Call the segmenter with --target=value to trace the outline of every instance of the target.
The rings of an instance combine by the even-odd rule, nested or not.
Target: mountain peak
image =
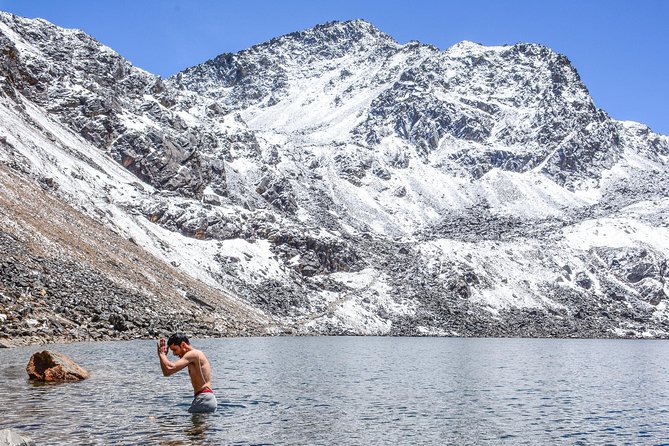
[[[308,29],[288,34],[283,37],[310,38],[317,38],[327,41],[356,40],[363,38],[376,38],[382,40],[395,42],[393,38],[381,31],[372,24],[362,19],[357,19],[346,21],[333,21],[320,24]]]
[[[336,37],[340,37],[341,33],[345,33],[350,37],[354,37],[357,35],[364,35],[378,37],[385,40],[395,40],[387,34],[381,31],[371,23],[363,19],[354,19],[356,20],[342,21],[333,21],[318,25],[312,28],[312,30],[327,33],[332,33]]]
[[[347,21],[331,21],[300,31],[293,32],[254,46],[240,53],[255,52],[261,52],[268,48],[284,47],[292,51],[298,47],[307,48],[316,48],[321,56],[335,57],[344,49],[349,50],[355,47],[373,47],[379,45],[399,45],[390,35],[384,33],[367,21],[360,19]],[[326,44],[330,50],[323,48]]]
[[[235,86],[240,89],[240,94],[254,103],[273,95],[278,97],[287,84],[287,75],[289,71],[298,72],[303,67],[319,64],[330,64],[334,61],[353,56],[362,59],[381,57],[402,47],[390,36],[382,32],[365,20],[358,19],[347,21],[334,21],[320,24],[308,29],[287,34],[270,40],[234,54],[225,53],[196,66],[186,69],[170,78],[179,87],[207,94],[220,99],[228,87]]]

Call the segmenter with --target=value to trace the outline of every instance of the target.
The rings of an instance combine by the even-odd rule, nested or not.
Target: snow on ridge
[[[452,264],[460,271],[466,271],[485,281],[478,286],[472,288],[471,298],[495,314],[502,308],[535,308],[549,306],[559,307],[561,305],[541,297],[539,286],[541,281],[558,275],[559,266],[550,258],[543,256],[541,243],[527,239],[506,242],[488,241],[472,243],[445,239],[438,239],[420,244],[417,249],[426,260],[426,267],[445,283],[451,278]]]
[[[481,55],[488,52],[497,52],[510,48],[506,45],[500,46],[487,46],[473,41],[463,40],[444,50],[444,54],[456,58],[465,57],[473,55]]]
[[[0,30],[10,38],[20,51],[31,54],[34,56],[43,54],[37,43],[33,43],[29,42],[5,23],[10,20],[20,24],[25,27],[34,27],[45,28],[49,30],[58,30],[61,36],[66,36],[68,44],[76,46],[82,44],[82,40],[85,42],[93,42],[99,51],[117,57],[121,57],[118,53],[111,48],[103,44],[82,30],[74,28],[62,28],[42,18],[26,18],[10,13],[4,11],[0,11]],[[138,68],[137,69],[146,74],[151,74],[146,71]]]
[[[505,215],[519,216],[525,218],[540,218],[550,216],[558,216],[563,214],[565,208],[586,206],[596,202],[594,195],[581,194],[569,191],[555,183],[541,174],[509,172],[494,168],[481,178],[481,189],[493,210]]]
[[[349,132],[362,120],[372,101],[397,80],[400,74],[399,71],[393,80],[363,88],[374,76],[382,70],[390,71],[406,62],[407,56],[402,53],[398,53],[389,60],[382,59],[370,64],[360,64],[358,58],[348,55],[337,60],[337,70],[331,71],[323,70],[320,75],[307,79],[289,78],[290,87],[277,104],[267,107],[251,106],[243,112],[243,116],[251,128],[256,130],[279,129],[283,132],[306,133],[322,143],[329,142],[349,137]],[[317,65],[313,72],[320,72]]]
[[[443,320],[481,308],[487,317],[500,318],[510,309],[541,309],[570,317],[571,307],[587,306],[618,291],[605,283],[607,271],[593,271],[593,248],[628,249],[630,259],[640,246],[666,256],[665,203],[652,198],[663,190],[652,181],[666,171],[665,145],[640,126],[613,122],[596,110],[566,59],[541,46],[487,47],[463,41],[443,53],[415,43],[399,45],[370,34],[360,43],[326,39],[308,41],[320,31],[311,31],[272,41],[222,62],[263,68],[241,79],[231,75],[229,85],[218,84],[213,64],[201,66],[202,83],[180,85],[199,87],[199,93],[143,78],[129,86],[129,97],[111,123],[118,132],[114,137],[169,134],[182,150],[146,150],[159,161],[195,154],[218,163],[214,172],[220,182],[197,183],[197,192],[184,198],[178,190],[160,191],[145,185],[91,144],[49,117],[49,113],[25,101],[26,117],[11,110],[10,98],[0,108],[0,114],[9,125],[4,140],[28,161],[33,174],[59,183],[58,194],[158,257],[213,287],[246,290],[245,299],[254,303],[256,289],[267,294],[266,305],[280,303],[297,332],[316,332],[333,327],[344,332],[388,334],[395,318],[417,333],[453,333]],[[624,295],[642,309],[657,300],[643,288],[623,283]],[[56,83],[75,98],[96,99],[75,82]],[[416,283],[398,283],[389,271],[400,271]],[[278,52],[263,66],[264,49],[271,44]],[[450,298],[448,316],[438,314],[444,297]],[[94,109],[89,123],[95,124],[99,110]],[[331,36],[347,28],[333,25]],[[173,174],[183,173],[184,166],[177,163]],[[366,25],[358,23],[360,32],[372,32]],[[190,148],[211,143],[199,152]]]
[[[596,247],[623,248],[632,248],[645,246],[669,256],[669,228],[652,226],[630,217],[605,217],[582,222],[572,227],[566,228],[563,232],[566,240],[573,249],[587,250]]]
[[[28,115],[39,128],[17,119],[2,103],[0,109],[6,139],[17,151],[29,161],[33,174],[45,178],[52,178],[58,186],[58,193],[69,197],[68,202],[127,238],[132,239],[154,256],[168,263],[176,262],[180,268],[191,276],[217,289],[221,289],[221,283],[214,277],[221,273],[219,264],[214,261],[214,254],[221,252],[234,252],[239,254],[248,271],[264,271],[266,275],[279,277],[281,273],[275,263],[258,263],[258,259],[271,259],[266,245],[260,244],[251,246],[244,240],[241,245],[234,245],[234,241],[226,242],[219,246],[169,231],[149,222],[145,217],[126,211],[137,203],[154,193],[154,189],[147,184],[140,185],[135,176],[92,145],[66,130],[33,104],[23,100]],[[244,253],[257,254],[256,260],[252,262],[245,260]],[[48,140],[43,134],[44,130],[53,137]]]

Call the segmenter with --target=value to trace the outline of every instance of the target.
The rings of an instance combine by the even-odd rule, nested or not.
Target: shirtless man
[[[191,346],[187,337],[181,333],[175,333],[167,340],[160,338],[158,345],[158,352],[161,368],[164,376],[169,376],[177,372],[187,366],[193,388],[195,395],[194,399],[188,412],[195,413],[204,413],[215,412],[217,405],[217,401],[213,392],[211,384],[211,367],[209,362],[203,352],[196,349]],[[174,362],[169,361],[167,357],[168,347],[175,356],[181,358]]]

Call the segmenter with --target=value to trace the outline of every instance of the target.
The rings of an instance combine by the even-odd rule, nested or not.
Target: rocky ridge
[[[208,292],[176,292],[190,309],[193,323],[207,312],[218,321],[186,327],[200,334],[254,333],[533,336],[667,336],[666,240],[668,139],[639,124],[615,121],[595,106],[569,59],[537,44],[487,47],[464,41],[444,51],[416,42],[401,45],[365,21],[335,22],[277,38],[236,54],[225,54],[164,80],[142,71],[83,33],[0,12],[0,87],[4,127],[0,128],[0,161],[11,174],[38,186],[54,200],[70,203],[73,219],[92,219],[177,272],[207,287]],[[90,336],[122,337],[122,324],[132,325],[132,336],[152,337],[157,330],[174,328],[174,317],[151,318],[132,302],[144,298],[127,292],[109,294],[108,300],[73,300],[72,331],[85,326]],[[16,252],[4,269],[5,292],[13,306],[28,274],[11,272],[38,261],[17,240],[16,208],[8,206],[2,243]],[[73,292],[64,285],[68,274],[74,277],[86,258],[60,265],[63,275],[45,290],[67,302]],[[132,281],[130,272],[107,271],[94,283]],[[19,326],[28,318],[19,308],[6,311]],[[30,336],[12,325],[11,338]],[[21,296],[29,306],[39,296]]]

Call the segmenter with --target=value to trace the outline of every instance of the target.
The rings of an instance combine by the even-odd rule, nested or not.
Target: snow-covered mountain
[[[38,184],[54,199],[136,247],[160,264],[207,288],[198,292],[179,287],[169,299],[147,286],[138,291],[159,302],[185,302],[200,309],[182,318],[194,325],[205,311],[219,321],[213,334],[238,333],[311,333],[576,336],[667,336],[669,332],[666,279],[669,139],[638,123],[616,121],[596,107],[568,58],[535,44],[489,47],[464,41],[444,51],[414,41],[401,45],[366,21],[334,22],[280,37],[235,54],[224,54],[165,80],[140,70],[84,33],[0,12],[0,166],[7,176]],[[11,261],[2,273],[0,312],[13,322],[9,336],[26,336],[17,328],[25,318],[12,295],[46,305],[53,294],[49,289],[22,287],[8,278]],[[2,201],[1,235],[21,241],[15,200],[11,206]],[[142,311],[117,305],[102,317],[133,322]],[[132,286],[129,278],[113,271],[103,271],[122,290]],[[164,328],[158,320],[132,331],[140,337]],[[40,243],[48,245],[52,235],[45,232]],[[81,256],[79,261],[101,269]],[[22,250],[34,252],[25,241]]]

